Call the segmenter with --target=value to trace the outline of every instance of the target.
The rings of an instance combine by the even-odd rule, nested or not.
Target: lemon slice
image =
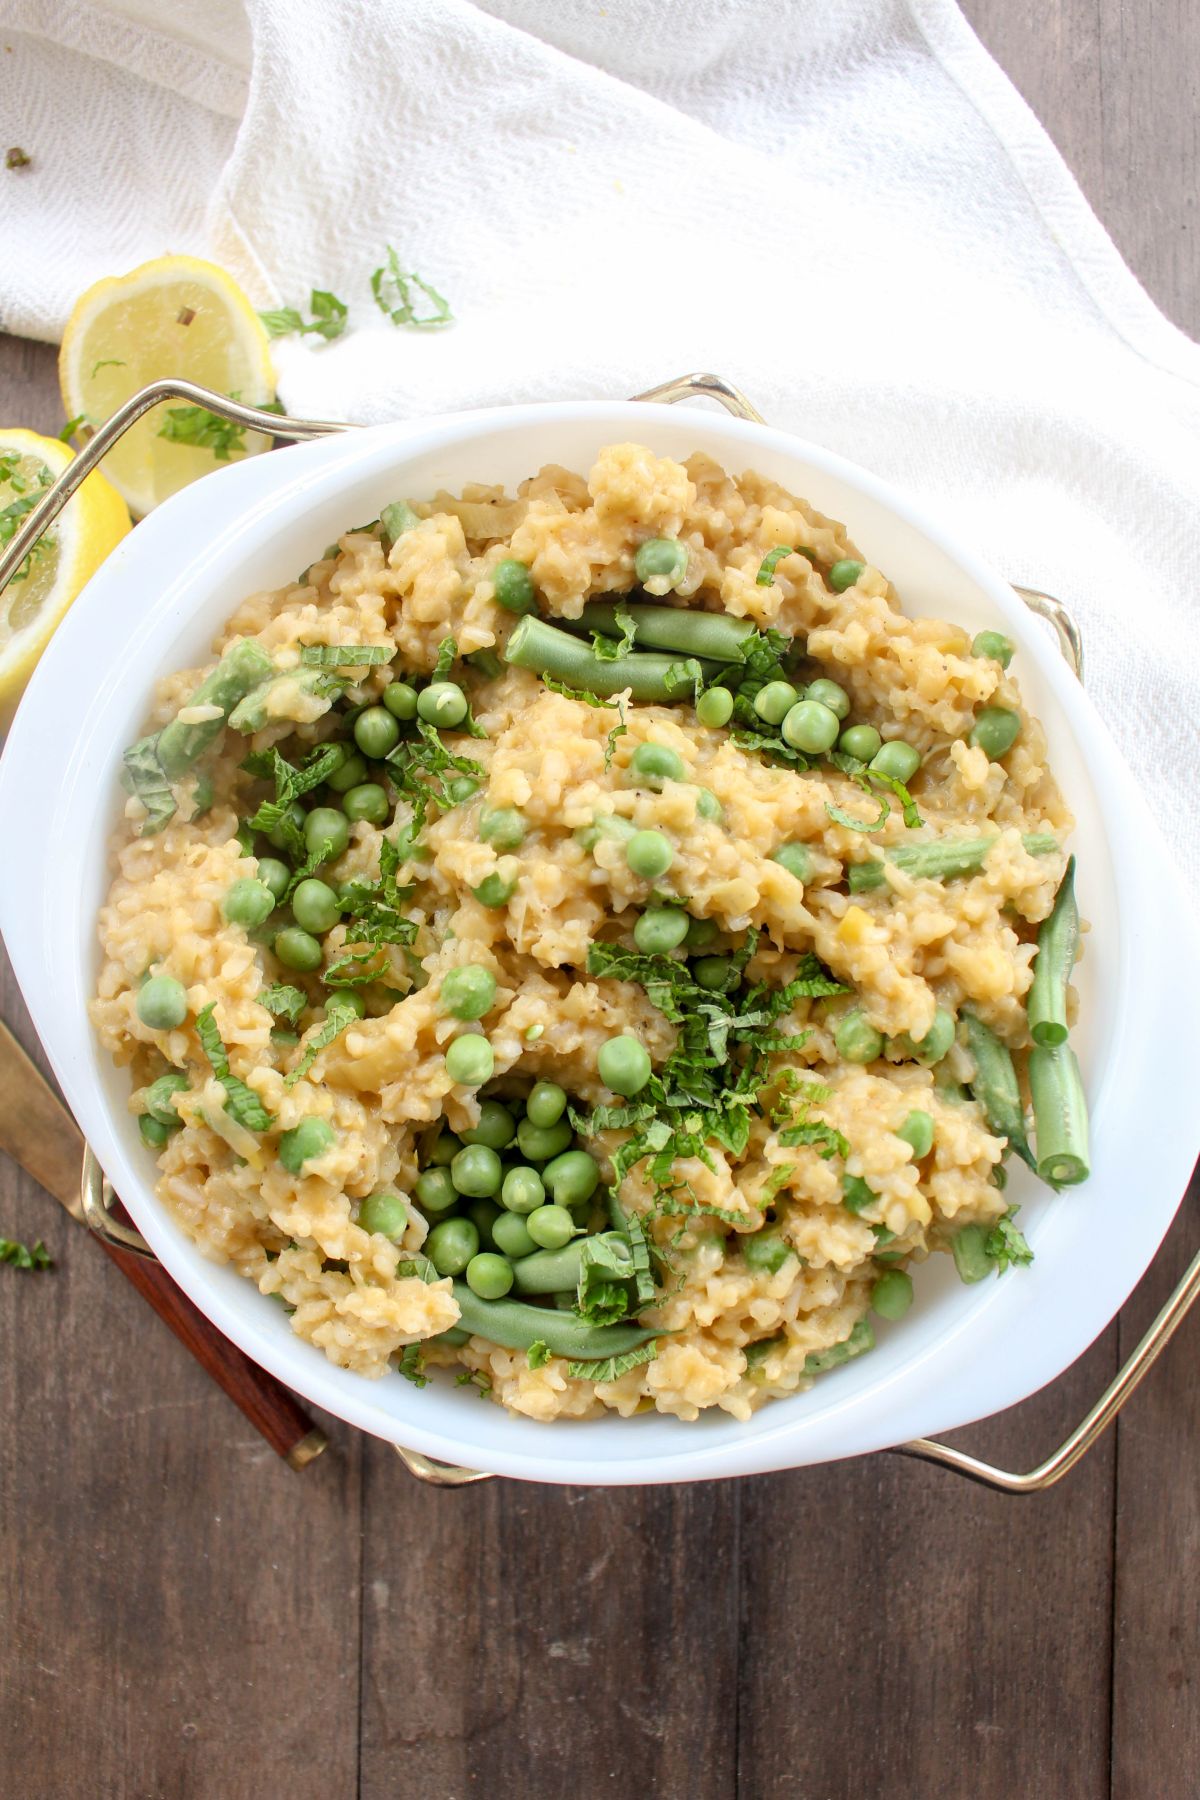
[[[6,722],[55,627],[91,575],[130,528],[129,513],[120,495],[98,471],[90,474],[47,533],[43,535],[0,595],[0,722]],[[72,460],[72,452],[62,443],[22,429],[0,429],[0,549],[8,544],[41,495]]]
[[[78,299],[66,328],[59,359],[60,384],[68,418],[83,416],[94,428],[139,389],[156,379],[176,375],[252,405],[265,405],[274,399],[274,378],[268,337],[248,298],[226,272],[214,264],[186,256],[169,256],[146,263],[127,274],[98,282]],[[137,517],[222,462],[267,449],[271,440],[169,401],[151,411],[125,434],[105,458],[105,472]]]

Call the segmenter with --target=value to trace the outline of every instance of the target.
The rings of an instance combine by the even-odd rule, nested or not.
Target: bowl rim
[[[157,565],[169,579],[147,612],[130,619],[129,647],[169,646],[201,612],[219,574],[244,563],[263,540],[380,469],[424,461],[469,441],[587,422],[604,442],[614,433],[644,439],[658,430],[771,454],[824,474],[911,529],[987,597],[1041,680],[1107,796],[1106,825],[1121,924],[1111,1042],[1138,1047],[1119,1068],[1113,1056],[1089,1084],[1095,1117],[1107,1102],[1155,1121],[1151,1197],[1124,1219],[1115,1253],[1071,1285],[1072,1317],[1054,1317],[1052,1343],[1012,1327],[1037,1306],[1044,1325],[1048,1283],[1035,1263],[1018,1284],[991,1283],[932,1344],[895,1358],[890,1373],[873,1357],[840,1371],[836,1380],[762,1408],[750,1423],[604,1418],[552,1433],[525,1419],[508,1435],[443,1404],[383,1408],[371,1398],[380,1385],[338,1369],[289,1330],[248,1284],[228,1270],[247,1303],[232,1298],[153,1193],[101,1087],[99,1065],[106,1061],[66,979],[56,980],[57,929],[71,910],[63,903],[24,907],[10,881],[0,892],[0,923],[37,1028],[72,1109],[140,1229],[172,1275],[208,1316],[245,1351],[312,1402],[374,1433],[446,1461],[528,1479],[615,1484],[714,1477],[834,1460],[961,1425],[1009,1405],[1051,1380],[1087,1348],[1133,1289],[1174,1217],[1194,1160],[1199,1122],[1189,1109],[1186,1073],[1155,1039],[1154,1014],[1160,988],[1175,1010],[1200,1001],[1200,952],[1164,845],[1100,718],[1007,584],[907,496],[844,458],[767,425],[646,402],[560,401],[446,414],[430,420],[362,428],[233,465],[182,491],[126,538],[81,594],[35,673],[0,762],[0,815],[12,814],[31,844],[36,889],[50,900],[70,849],[69,818],[110,815],[115,717],[137,693],[143,715],[150,678],[114,669],[107,620],[135,607],[131,595]],[[1105,1179],[1135,1193],[1144,1178],[1145,1153],[1110,1134]],[[35,754],[62,775],[51,806],[20,774]],[[60,748],[55,721],[65,698],[79,715],[78,736]],[[657,1443],[664,1425],[676,1433],[670,1448],[616,1450],[631,1431]],[[1176,928],[1173,948],[1151,925],[1166,894]],[[191,536],[202,547],[180,564],[177,547]],[[1004,1347],[1007,1363],[989,1365],[986,1352]],[[172,667],[169,650],[151,660],[155,671]],[[509,1420],[500,1408],[476,1409]]]

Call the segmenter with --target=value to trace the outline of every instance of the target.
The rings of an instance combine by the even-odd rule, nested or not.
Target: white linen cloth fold
[[[1042,129],[947,0],[498,0],[0,0],[3,138],[31,154],[29,168],[0,172],[0,329],[54,340],[77,294],[94,279],[174,249],[226,264],[259,305],[303,305],[315,285],[350,303],[350,329],[338,342],[279,341],[280,393],[289,412],[372,421],[526,398],[625,395],[692,368],[712,368],[745,389],[770,421],[827,445],[911,491],[1013,580],[1057,592],[1082,620],[1090,684],[1188,874],[1200,876],[1200,606],[1195,573],[1200,564],[1200,348],[1162,318],[1124,265]],[[373,305],[368,279],[389,244],[452,302],[456,323],[440,332],[393,328]]]

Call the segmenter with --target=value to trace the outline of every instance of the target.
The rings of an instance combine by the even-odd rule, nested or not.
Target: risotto
[[[1030,1259],[1003,1190],[1010,1153],[1055,1187],[1087,1177],[1087,1116],[1069,1035],[1079,926],[1065,841],[1073,823],[1047,764],[1042,728],[1023,708],[1003,635],[905,615],[884,575],[864,561],[842,527],[765,478],[621,444],[603,450],[588,477],[548,466],[510,497],[494,487],[394,501],[375,522],[348,531],[288,587],[247,597],[218,638],[211,663],[161,682],[145,737],[129,748],[93,1020],[105,1049],[132,1072],[130,1105],[157,1170],[157,1193],[196,1242],[285,1308],[294,1330],[347,1370],[423,1383],[442,1364],[501,1404],[537,1420],[656,1410],[690,1420],[714,1405],[740,1418],[872,1347],[876,1321],[900,1319],[914,1297],[910,1268],[940,1250],[973,1282]]]

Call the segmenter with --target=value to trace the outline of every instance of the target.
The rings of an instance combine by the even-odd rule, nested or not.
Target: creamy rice
[[[681,464],[628,443],[604,449],[589,476],[545,468],[512,498],[491,487],[412,501],[419,518],[392,541],[377,528],[348,532],[293,585],[246,599],[213,645],[260,644],[277,672],[258,731],[223,730],[198,770],[175,784],[176,811],[162,830],[142,836],[146,808],[131,796],[115,844],[115,876],[100,918],[102,964],[92,1018],[106,1050],[132,1073],[131,1111],[144,1113],[148,1085],[172,1068],[188,1077],[158,1161],[157,1191],[198,1245],[289,1307],[292,1328],[343,1367],[373,1378],[438,1364],[459,1365],[502,1404],[537,1420],[656,1409],[689,1420],[711,1405],[745,1419],[761,1402],[808,1386],[818,1354],[860,1340],[879,1276],[946,1249],[966,1224],[992,1230],[1007,1212],[997,1174],[1006,1146],[969,1090],[973,1066],[960,1036],[932,1068],[912,1052],[942,1013],[972,1012],[1021,1058],[1037,926],[1052,908],[1066,853],[1030,854],[1027,833],[1065,840],[1072,823],[1046,763],[1044,735],[999,661],[975,653],[959,626],[905,615],[884,575],[867,564],[841,592],[828,579],[835,564],[862,560],[844,529],[760,475],[729,476],[704,455]],[[484,736],[444,731],[446,746],[482,766],[477,789],[425,822],[422,857],[402,868],[413,944],[384,946],[366,1006],[289,1086],[300,1052],[259,998],[270,984],[296,985],[312,1003],[299,1028],[310,1038],[322,1021],[320,976],[280,968],[266,938],[224,918],[223,897],[259,865],[234,832],[271,788],[239,767],[248,752],[279,746],[291,762],[344,730],[345,707],[377,702],[390,680],[428,678],[448,637],[462,656],[503,649],[518,620],[494,602],[496,568],[510,558],[528,566],[543,619],[571,621],[598,595],[640,599],[633,560],[640,544],[660,537],[686,547],[686,571],[659,601],[724,613],[792,640],[801,658],[796,683],[832,677],[850,698],[850,721],[908,741],[923,759],[909,785],[923,822],[907,826],[898,799],[877,832],[841,821],[873,821],[882,797],[825,760],[797,769],[738,742],[738,728],[701,726],[690,699],[622,705],[621,714],[554,691],[526,668],[454,666]],[[472,964],[495,976],[495,1002],[482,1023],[495,1057],[486,1096],[518,1101],[538,1079],[561,1084],[580,1118],[614,1099],[597,1072],[600,1048],[616,1034],[632,1034],[661,1071],[679,1034],[639,981],[588,972],[595,942],[625,947],[651,892],[716,925],[725,955],[757,933],[745,978],[780,988],[811,954],[846,992],[796,1000],[769,1030],[804,1041],[768,1054],[742,1154],[714,1143],[676,1161],[669,1197],[644,1158],[620,1182],[620,1206],[642,1223],[659,1285],[639,1318],[662,1332],[650,1355],[607,1381],[569,1374],[569,1358],[500,1347],[481,1336],[430,1345],[460,1317],[451,1279],[412,1273],[433,1222],[415,1201],[415,1182],[439,1123],[460,1134],[478,1121],[481,1093],[450,1078],[444,1053],[462,1027],[439,1003],[444,975]],[[949,880],[914,879],[892,863],[878,888],[848,892],[847,866],[931,839],[994,838],[977,871]],[[304,645],[385,646],[395,662],[359,669],[334,705],[301,676]],[[351,823],[347,850],[319,873],[327,881],[377,880],[381,848],[411,817],[404,793],[388,821]],[[675,860],[657,881],[633,873],[619,835],[585,843],[594,818],[607,813],[668,838]],[[208,1005],[234,1075],[254,1091],[271,1124],[256,1131],[233,1116],[194,1026]],[[146,972],[174,976],[187,992],[187,1019],[168,1029],[143,1023],[136,1003]],[[314,1115],[333,1128],[332,1145],[296,1175],[278,1160],[279,1136]],[[1019,713],[1020,736],[998,761],[967,741],[983,707]],[[863,1065],[839,1055],[834,1034],[852,1007],[884,1037],[882,1052]],[[147,728],[153,733],[181,713],[210,664],[162,681]],[[481,813],[499,807],[523,814],[524,842],[502,856],[478,835]],[[388,1237],[357,1222],[362,1200],[383,1191],[405,1201],[404,1229]],[[630,766],[648,741],[676,752],[684,776],[647,785]],[[628,1127],[583,1135],[607,1182]],[[896,1131],[915,1110],[932,1120],[933,1147],[920,1159]],[[324,968],[362,943],[343,919],[322,940]],[[745,1246],[765,1229],[784,1244],[779,1267],[756,1266]],[[473,892],[496,870],[515,885],[505,905],[485,905]],[[771,857],[783,843],[807,847],[804,882]],[[822,1128],[808,1143],[782,1141],[798,1117]],[[853,1177],[874,1197],[866,1209],[845,1204]],[[214,710],[201,700],[182,718],[201,729]],[[765,558],[778,546],[796,546],[760,581]],[[720,802],[717,819],[697,810],[702,789]]]

